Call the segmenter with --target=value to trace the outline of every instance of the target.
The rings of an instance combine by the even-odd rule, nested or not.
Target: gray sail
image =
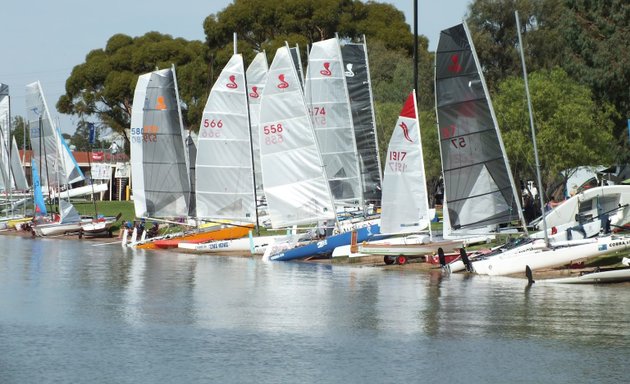
[[[159,217],[163,218],[186,217],[189,212],[190,185],[183,133],[179,111],[179,102],[177,97],[173,69],[164,69],[140,76],[135,89],[132,111],[131,132],[131,159],[135,213],[137,217]]]
[[[372,92],[366,43],[347,43],[341,46],[341,50],[345,69],[345,75],[351,106],[356,143],[359,155],[363,186],[363,194],[365,202],[377,203],[381,201],[382,171],[379,154]]]
[[[441,32],[436,55],[435,75],[436,105],[445,194],[448,205],[448,214],[452,229],[475,228],[497,224],[508,223],[519,218],[521,213],[520,205],[515,196],[515,189],[499,130],[484,79],[468,32],[464,24],[460,24]]]
[[[305,80],[304,79],[304,72],[302,64],[299,46],[297,43],[295,46],[290,48],[290,52],[298,77],[301,86],[304,87]]]

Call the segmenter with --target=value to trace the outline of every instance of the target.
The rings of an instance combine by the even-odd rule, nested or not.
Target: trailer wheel
[[[407,257],[405,256],[401,255],[396,258],[396,263],[399,265],[403,265],[407,263]]]
[[[396,258],[392,256],[384,256],[384,263],[387,265],[392,265],[396,262]]]

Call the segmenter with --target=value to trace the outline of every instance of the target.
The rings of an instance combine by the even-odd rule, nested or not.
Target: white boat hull
[[[630,236],[616,236],[616,235],[578,241],[570,245],[557,246],[550,249],[536,249],[520,252],[516,251],[510,254],[493,256],[483,260],[478,260],[471,263],[475,273],[489,275],[505,275],[517,273],[523,273],[528,265],[533,270],[555,267],[565,265],[578,260],[599,256],[628,249],[630,248]]]
[[[261,237],[255,237],[251,238],[247,237],[238,239],[217,241],[213,241],[205,243],[190,243],[182,242],[178,244],[178,248],[187,252],[198,253],[216,253],[235,252],[257,254],[263,254],[267,246],[273,243],[277,236],[263,236]]]
[[[62,224],[58,223],[40,224],[33,227],[34,232],[38,236],[50,236],[68,234],[73,233],[77,233],[81,230],[81,225],[80,221],[75,223],[68,223]]]
[[[621,268],[619,269],[589,272],[578,276],[540,280],[542,282],[556,284],[590,284],[613,283],[626,282],[630,281],[630,268]]]

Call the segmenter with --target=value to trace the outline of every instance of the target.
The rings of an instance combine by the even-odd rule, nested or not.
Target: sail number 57
[[[284,130],[284,126],[280,123],[275,124],[263,125],[263,133],[265,136],[265,144],[267,145],[278,144],[283,142],[283,138],[282,134]]]

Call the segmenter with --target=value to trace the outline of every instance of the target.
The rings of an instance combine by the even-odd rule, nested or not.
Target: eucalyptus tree
[[[57,109],[62,113],[77,115],[85,119],[93,118],[121,134],[129,141],[124,130],[129,127],[134,90],[139,75],[158,69],[168,68],[175,63],[179,82],[180,95],[184,104],[184,120],[186,125],[199,121],[209,87],[208,64],[207,66],[208,48],[201,41],[189,41],[156,32],[150,32],[140,37],[132,37],[122,34],[116,34],[109,39],[104,49],[94,49],[86,55],[85,62],[74,67],[70,76],[66,81],[66,93],[57,100]]]

